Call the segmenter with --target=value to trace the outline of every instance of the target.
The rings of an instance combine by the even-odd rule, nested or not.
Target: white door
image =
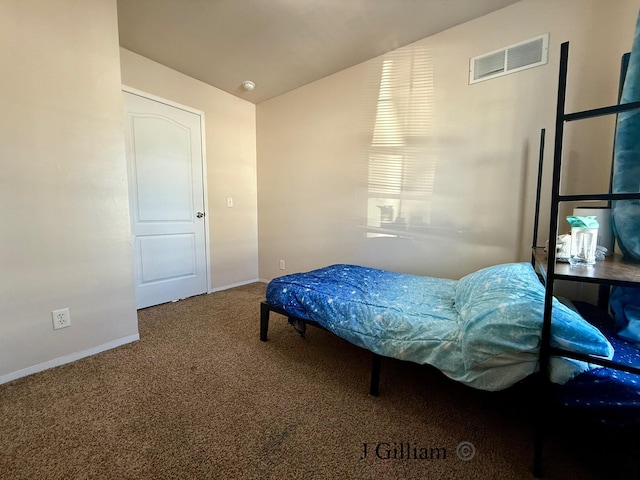
[[[126,132],[131,218],[134,253],[137,308],[143,308],[207,292],[207,264],[204,211],[203,157],[201,115],[129,92],[124,92],[126,111]]]

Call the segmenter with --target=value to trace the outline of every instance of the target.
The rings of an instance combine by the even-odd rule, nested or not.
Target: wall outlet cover
[[[52,311],[52,315],[53,327],[55,330],[71,326],[70,316],[70,312],[68,308],[57,310]]]

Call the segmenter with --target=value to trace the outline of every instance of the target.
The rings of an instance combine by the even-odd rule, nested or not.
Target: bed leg
[[[261,302],[260,309],[260,341],[267,342],[267,337],[269,321],[270,310],[269,306],[265,302]]]
[[[381,360],[381,356],[377,354],[373,353],[372,367],[370,383],[370,395],[375,396],[379,396],[379,384],[380,380]]]
[[[548,419],[551,415],[551,403],[552,393],[550,380],[538,373],[537,392],[537,410],[535,413],[534,454],[533,465],[533,473],[536,478],[542,478],[544,466],[543,464],[544,446],[549,425]]]

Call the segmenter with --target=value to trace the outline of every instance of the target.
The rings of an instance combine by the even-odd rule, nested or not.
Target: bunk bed
[[[569,50],[569,42],[561,45],[552,175],[548,252],[556,252],[560,205],[564,202],[605,202],[612,210],[616,243],[622,252],[611,255],[590,268],[576,268],[557,261],[554,254],[547,255],[542,247],[537,246],[537,234],[544,139],[544,129],[541,133],[540,156],[532,254],[532,265],[538,270],[545,285],[545,302],[540,350],[541,396],[539,404],[533,469],[536,476],[541,476],[545,432],[548,427],[549,408],[559,403],[570,410],[617,427],[637,429],[640,424],[640,337],[635,338],[623,335],[620,328],[640,313],[640,178],[640,19],[639,15],[632,52],[623,56],[618,103],[612,106],[570,113],[565,112]],[[568,195],[561,192],[564,128],[566,123],[607,115],[617,115],[615,142],[609,193]],[[552,337],[554,318],[554,285],[557,280],[599,284],[598,306],[583,305],[583,315],[607,337],[614,349],[614,356],[609,359],[553,345]],[[578,375],[561,389],[551,387],[551,362],[558,357],[584,361],[598,367]]]

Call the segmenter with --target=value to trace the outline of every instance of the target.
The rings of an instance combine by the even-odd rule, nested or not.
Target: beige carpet
[[[421,479],[425,478],[532,479],[532,411],[521,391],[496,394],[475,391],[445,379],[429,368],[386,359],[382,363],[381,397],[367,395],[371,355],[324,331],[309,327],[306,340],[299,337],[282,316],[272,314],[268,343],[259,342],[259,303],[266,288],[259,283],[139,311],[141,341],[0,386],[0,479],[237,479]],[[578,479],[598,478],[604,471],[611,479],[611,470],[576,437],[553,434],[547,443],[545,461],[547,478]],[[463,461],[458,457],[474,453],[473,459]],[[367,457],[361,460],[366,443]]]

